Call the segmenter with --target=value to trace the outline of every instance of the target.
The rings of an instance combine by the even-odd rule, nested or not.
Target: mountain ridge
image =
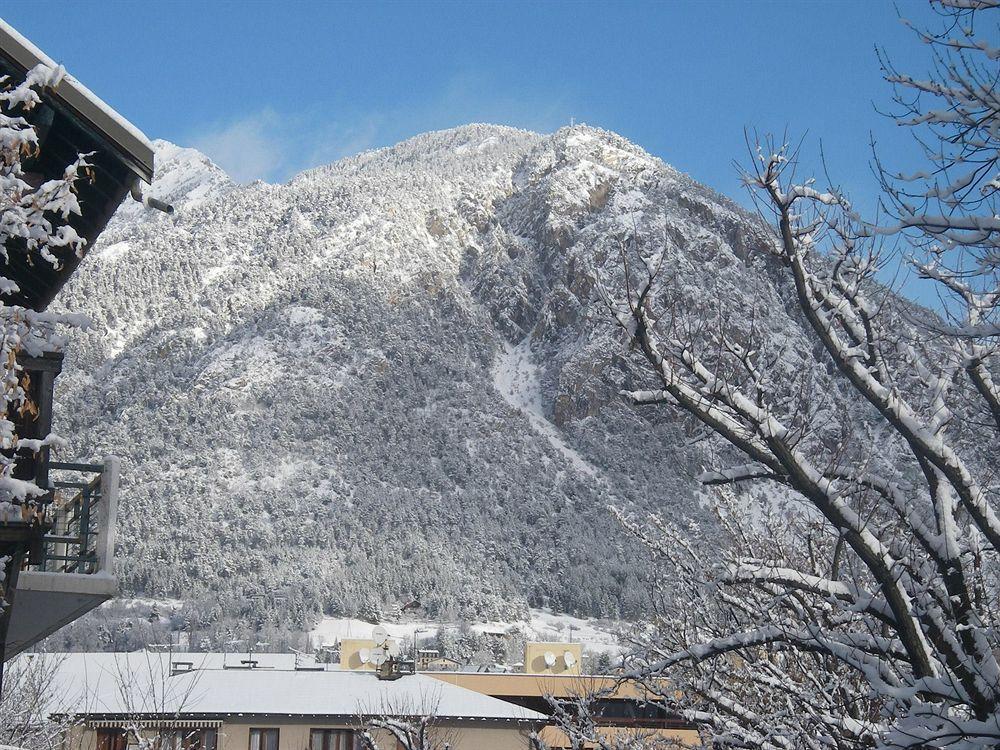
[[[497,126],[472,125],[423,135],[298,174],[283,185],[233,183],[200,154],[159,142],[165,157],[150,192],[178,205],[173,217],[130,209],[115,216],[59,302],[93,317],[98,325],[74,342],[58,386],[58,427],[83,454],[122,453],[124,465],[118,565],[126,595],[183,598],[213,623],[239,615],[255,591],[282,590],[288,603],[284,617],[305,624],[323,612],[351,615],[418,593],[431,612],[496,618],[524,614],[528,604],[587,615],[636,616],[645,611],[641,557],[609,514],[611,504],[704,522],[694,477],[704,456],[687,442],[684,420],[667,414],[640,414],[622,404],[617,391],[640,375],[624,358],[619,338],[593,293],[596,271],[613,286],[619,279],[614,243],[631,234],[671,238],[670,268],[685,283],[673,292],[692,303],[723,287],[735,310],[760,305],[778,334],[799,342],[802,330],[784,308],[775,279],[748,251],[767,237],[763,228],[735,205],[615,134],[580,125],[544,135]]]

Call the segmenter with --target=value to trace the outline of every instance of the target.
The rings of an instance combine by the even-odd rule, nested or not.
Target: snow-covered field
[[[548,440],[552,446],[566,457],[575,468],[590,476],[597,475],[597,470],[581,454],[568,445],[557,427],[547,419],[544,409],[540,380],[539,368],[532,358],[530,346],[530,338],[526,338],[516,346],[505,343],[504,349],[495,362],[493,372],[494,387],[510,405],[524,413],[533,429]]]
[[[530,641],[570,641],[582,643],[586,652],[617,654],[623,650],[619,634],[631,628],[631,624],[609,620],[586,619],[555,613],[545,609],[530,609],[530,619],[517,621],[470,622],[471,630],[483,633],[504,633],[513,627],[521,630]],[[325,617],[309,632],[313,647],[332,645],[344,638],[367,638],[371,636],[373,624],[359,619]],[[401,621],[384,621],[380,623],[392,637],[407,640],[413,639],[415,631],[419,640],[432,638],[441,628],[457,628],[459,623],[412,619]]]
[[[137,597],[133,598],[115,598],[114,603],[127,609],[142,608],[151,608],[155,607],[165,614],[175,610],[180,610],[184,604],[184,600],[171,598],[148,598]]]

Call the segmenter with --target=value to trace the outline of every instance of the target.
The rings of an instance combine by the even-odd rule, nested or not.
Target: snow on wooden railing
[[[38,571],[91,574],[110,571],[114,548],[114,532],[117,513],[117,497],[119,470],[119,458],[109,457],[101,464],[89,464],[54,462],[49,463],[54,497],[49,509],[50,531],[44,536],[43,547],[38,564],[32,567]]]

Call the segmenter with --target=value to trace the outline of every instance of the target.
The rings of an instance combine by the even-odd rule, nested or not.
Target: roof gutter
[[[130,189],[130,193],[133,199],[143,204],[144,206],[158,210],[171,215],[175,211],[173,206],[154,197],[148,196],[144,194],[142,188],[140,179],[136,179],[133,183]],[[181,670],[181,674],[192,670]]]
[[[356,724],[370,714],[322,713],[243,712],[234,711],[212,712],[181,711],[176,713],[105,713],[81,711],[51,713],[50,717],[59,718],[73,717],[84,721],[89,727],[112,727],[125,722],[133,722],[145,725],[164,725],[172,723],[180,728],[186,722],[192,724],[197,722],[204,726],[216,726],[226,723],[246,723],[252,721],[265,721],[273,724],[310,722]],[[448,715],[433,717],[435,721],[444,724],[510,724],[540,726],[552,722],[551,717],[542,715],[536,718],[526,717],[489,717]]]

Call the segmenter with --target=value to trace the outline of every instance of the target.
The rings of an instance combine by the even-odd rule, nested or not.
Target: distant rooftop
[[[232,715],[356,717],[387,712],[387,707],[400,716],[430,714],[446,720],[537,723],[547,721],[546,715],[418,673],[392,681],[382,681],[370,672],[340,670],[332,665],[309,664],[310,669],[295,669],[296,654],[252,654],[258,668],[239,667],[250,658],[245,654],[145,652],[42,654],[31,657],[56,660],[59,668],[49,714],[85,714],[92,717],[144,714],[153,715],[176,713],[183,717],[223,717]],[[155,703],[156,710],[143,708]]]

